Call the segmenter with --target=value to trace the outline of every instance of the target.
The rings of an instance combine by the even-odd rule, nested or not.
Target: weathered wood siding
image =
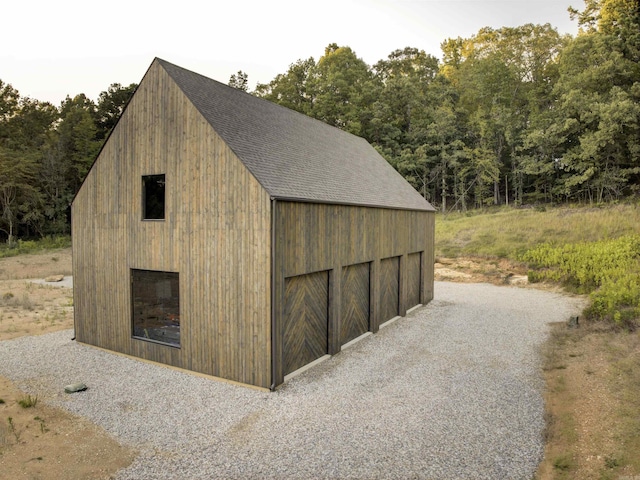
[[[271,271],[271,206],[269,196],[183,94],[159,64],[153,63],[104,147],[72,205],[72,217],[75,324],[78,341],[175,366],[267,388],[271,381],[270,281]],[[180,273],[181,347],[176,348],[132,338],[130,272],[132,268]],[[163,221],[142,221],[142,175],[166,174],[166,215]]]
[[[420,252],[422,278],[418,292],[420,303],[425,304],[433,298],[433,259],[435,214],[431,212],[278,201],[275,208],[274,292],[275,312],[275,333],[274,337],[275,377],[276,383],[282,383],[284,377],[283,358],[283,303],[286,279],[314,272],[329,271],[329,298],[328,353],[334,354],[338,352],[342,343],[342,267],[364,263],[370,266],[370,306],[369,329],[375,333],[384,320],[380,303],[380,281],[381,259],[399,256],[399,297],[398,314],[405,315],[409,304],[408,292],[406,288],[408,255]]]

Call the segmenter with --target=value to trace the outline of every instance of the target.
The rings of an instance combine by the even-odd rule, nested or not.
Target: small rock
[[[526,275],[521,275],[509,274],[506,280],[508,284],[516,286],[528,285],[528,276]]]
[[[74,393],[82,391],[87,390],[87,386],[83,383],[76,383],[74,384],[66,385],[64,389],[65,393]]]
[[[64,279],[64,275],[52,275],[45,278],[46,283],[47,282],[60,282]]]

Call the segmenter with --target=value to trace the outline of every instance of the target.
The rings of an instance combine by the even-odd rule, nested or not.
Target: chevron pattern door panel
[[[420,303],[420,291],[421,269],[421,252],[409,254],[407,258],[407,274],[406,278],[407,284],[406,288],[407,292],[407,308],[410,308]]]
[[[380,324],[398,315],[399,311],[399,257],[393,257],[381,260],[380,267]]]
[[[319,358],[327,353],[328,337],[328,290],[329,280],[327,271],[324,271],[285,279],[285,307],[283,357],[284,355],[284,371],[286,375]]]
[[[359,336],[369,330],[370,306],[370,263],[363,263],[342,268],[341,322],[340,337],[342,345]]]

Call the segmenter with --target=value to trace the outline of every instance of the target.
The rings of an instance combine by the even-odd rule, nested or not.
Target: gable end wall
[[[78,341],[131,355],[244,383],[268,387],[271,381],[270,356],[270,197],[190,102],[158,63],[153,63],[109,138],[72,205],[72,220],[75,323]],[[131,268],[180,272],[181,349],[133,339],[131,335],[131,296],[130,273]],[[166,219],[162,221],[142,221],[142,175],[166,174]]]

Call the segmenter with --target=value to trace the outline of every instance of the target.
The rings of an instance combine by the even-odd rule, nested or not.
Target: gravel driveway
[[[0,342],[0,374],[13,380],[26,391],[99,424],[123,443],[136,446],[142,453],[130,467],[119,472],[117,479],[272,478],[336,478],[531,479],[542,456],[543,404],[538,348],[547,335],[549,322],[565,321],[584,307],[581,299],[531,289],[436,282],[436,300],[290,381],[273,394],[207,379],[116,355],[70,341],[72,331]],[[90,390],[70,396],[61,392],[65,384],[84,381]]]

